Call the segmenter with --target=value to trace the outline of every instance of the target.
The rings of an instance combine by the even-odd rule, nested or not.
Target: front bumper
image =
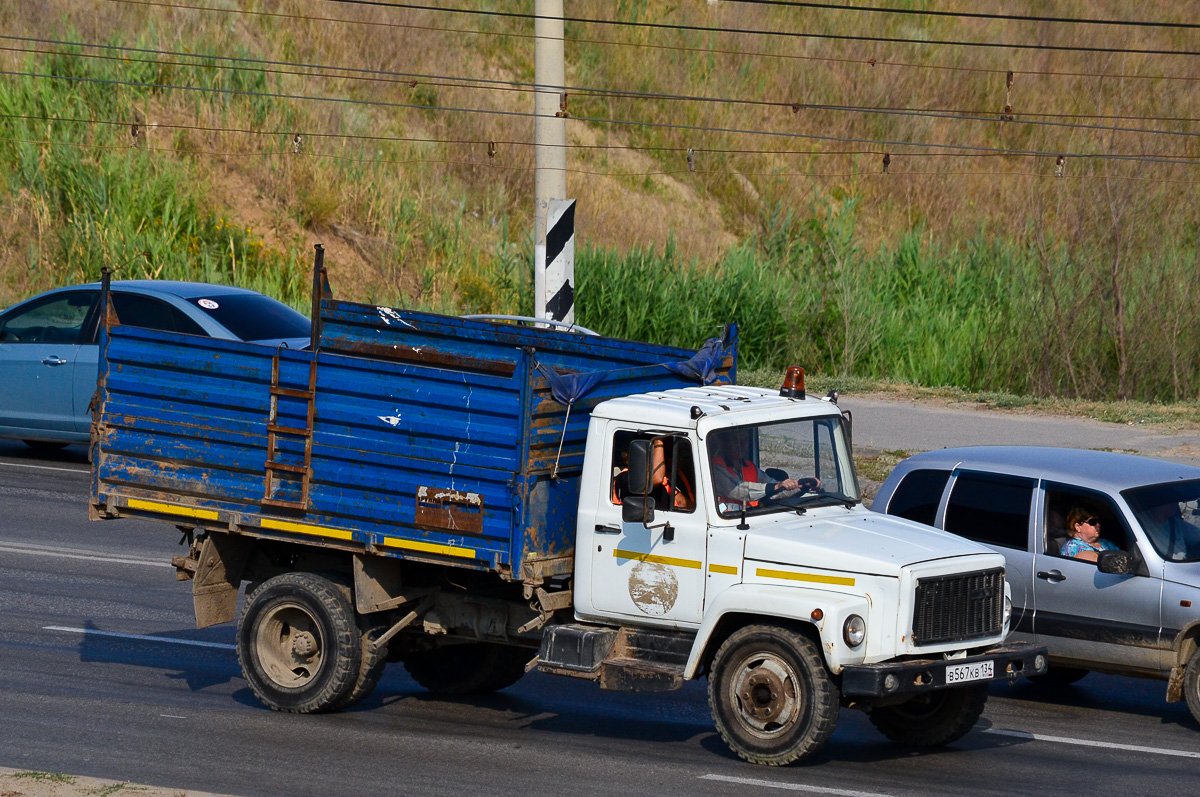
[[[1047,671],[1046,647],[1029,644],[1012,644],[994,648],[979,655],[954,659],[914,659],[844,667],[842,675],[842,694],[848,696],[884,697],[893,695],[916,694],[942,689],[996,682],[1011,682],[1018,678],[1041,674]],[[989,661],[993,664],[993,676],[951,684],[947,684],[947,669],[952,666],[977,664]]]

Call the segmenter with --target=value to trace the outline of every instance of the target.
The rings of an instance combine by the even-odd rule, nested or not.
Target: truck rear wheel
[[[242,671],[258,699],[272,709],[294,713],[311,713],[336,710],[345,706],[362,680],[363,634],[357,626],[354,611],[345,588],[323,576],[302,572],[277,575],[265,582],[249,596],[237,633],[237,652]]]
[[[977,686],[944,689],[915,697],[897,705],[875,708],[869,714],[873,725],[889,739],[900,744],[924,747],[942,746],[958,740],[969,732],[983,712],[988,696],[986,684]]]
[[[501,690],[517,682],[525,673],[525,666],[534,656],[533,650],[493,643],[478,642],[443,646],[432,650],[410,654],[404,660],[405,668],[417,683],[432,692],[451,695],[480,694]]]
[[[387,626],[364,625],[361,631],[361,664],[353,686],[343,703],[335,708],[344,709],[356,705],[371,694],[378,684],[387,663],[387,646],[377,650],[372,643],[387,630]]]
[[[725,741],[738,756],[754,764],[785,765],[808,759],[819,751],[833,733],[839,710],[839,696],[817,646],[805,636],[792,630],[755,624],[736,631],[721,645],[712,663],[709,685],[709,705],[716,727]]]

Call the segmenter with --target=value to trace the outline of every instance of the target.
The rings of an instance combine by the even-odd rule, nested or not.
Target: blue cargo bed
[[[98,408],[93,419],[93,517],[144,516],[191,528],[204,528],[494,571],[509,579],[538,581],[544,575],[569,571],[583,453],[591,409],[607,398],[698,384],[663,365],[691,359],[691,350],[327,300],[321,303],[318,351],[282,349],[115,325],[102,335]],[[551,380],[592,375],[590,391],[567,406],[553,396]],[[717,381],[732,381],[736,359],[736,334],[727,339],[716,372]]]

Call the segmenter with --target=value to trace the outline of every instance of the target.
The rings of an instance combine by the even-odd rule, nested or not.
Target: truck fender
[[[748,615],[756,622],[768,623],[773,619],[797,621],[813,626],[820,638],[823,656],[831,672],[839,673],[845,665],[863,662],[868,645],[865,641],[857,650],[850,649],[841,638],[843,621],[851,614],[858,614],[868,620],[869,602],[865,597],[813,589],[761,584],[737,584],[721,592],[707,607],[688,659],[683,677],[688,680],[696,678],[711,641],[723,618],[729,615]],[[820,609],[820,619],[814,619],[813,614]]]

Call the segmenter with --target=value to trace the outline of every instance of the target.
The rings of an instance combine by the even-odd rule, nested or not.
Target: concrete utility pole
[[[565,73],[563,0],[535,0],[535,182],[536,204],[535,249],[535,317],[573,322],[573,242],[569,252],[547,264],[547,228],[552,202],[566,201],[566,114],[561,105],[565,88]]]

